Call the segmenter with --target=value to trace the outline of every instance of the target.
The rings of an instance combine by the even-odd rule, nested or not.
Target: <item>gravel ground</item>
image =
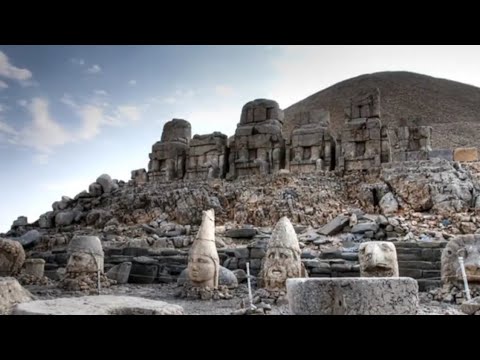
[[[245,285],[241,285],[233,291],[234,297],[229,300],[215,300],[206,301],[181,299],[174,297],[178,287],[174,284],[155,284],[143,285],[128,284],[115,286],[101,291],[102,295],[127,295],[162,301],[183,306],[186,315],[230,315],[232,312],[241,308],[242,299],[248,299],[248,293]],[[418,315],[463,315],[458,305],[447,304],[429,300],[421,293]],[[24,286],[39,300],[43,300],[64,297],[84,296],[84,293],[74,292],[66,292],[55,287]],[[272,304],[272,311],[268,314],[275,315],[290,315],[288,305],[276,306]]]

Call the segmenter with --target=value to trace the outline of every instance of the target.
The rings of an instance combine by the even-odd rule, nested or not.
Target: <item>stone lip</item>
[[[73,298],[63,298],[41,301],[34,301],[27,303],[17,305],[13,310],[13,315],[184,315],[183,307],[177,305],[173,305],[165,302],[146,299],[137,297],[105,295],[98,296],[88,296]]]
[[[291,313],[297,315],[413,315],[417,313],[418,303],[418,284],[414,279],[403,277],[397,278],[316,278],[304,279],[296,278],[287,280],[287,292]]]

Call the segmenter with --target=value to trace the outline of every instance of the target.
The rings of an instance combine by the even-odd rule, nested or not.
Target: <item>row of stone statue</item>
[[[244,105],[235,134],[230,138],[219,132],[191,137],[191,125],[187,120],[173,119],[164,125],[161,140],[153,145],[147,172],[144,168],[132,171],[132,180],[138,184],[153,181],[165,182],[183,179],[190,180],[217,178],[233,179],[240,176],[263,175],[275,173],[282,169],[302,173],[326,170],[361,170],[379,166],[383,163],[393,161],[427,160],[431,149],[431,127],[411,127],[405,126],[388,128],[382,125],[380,118],[380,94],[377,88],[370,92],[360,94],[349,101],[345,111],[345,124],[337,139],[330,129],[330,115],[328,111],[320,109],[296,113],[288,124],[284,124],[284,113],[276,101],[264,99],[257,99]]]
[[[259,278],[260,286],[268,290],[277,291],[285,290],[287,278],[309,277],[301,258],[301,251],[295,230],[289,219],[283,216],[275,226],[264,257]],[[187,273],[193,287],[214,289],[218,288],[220,263],[215,241],[215,228],[214,209],[204,211],[201,225],[189,253]],[[458,257],[463,257],[468,282],[480,283],[480,234],[458,236],[449,241],[442,254],[442,280],[446,283],[462,283],[462,278]],[[66,268],[66,278],[76,278],[90,274],[103,274],[104,264],[104,254],[100,240],[94,236],[75,236],[69,244],[68,251],[70,255]],[[390,242],[365,242],[359,246],[360,277],[399,277],[399,272],[395,245]],[[30,259],[25,262],[25,255],[22,245],[15,240],[0,239],[0,276],[16,276],[24,264],[28,273],[42,277],[44,261],[40,259]]]

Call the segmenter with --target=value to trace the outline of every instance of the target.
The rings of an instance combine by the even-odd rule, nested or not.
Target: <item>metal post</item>
[[[247,275],[247,280],[249,297],[249,301],[250,309],[256,309],[256,308],[253,304],[253,299],[252,295],[250,277],[249,262],[246,263]]]
[[[464,283],[465,290],[467,301],[471,300],[471,297],[469,288],[466,274],[464,264],[463,257],[459,257],[458,259],[461,269],[463,279]]]

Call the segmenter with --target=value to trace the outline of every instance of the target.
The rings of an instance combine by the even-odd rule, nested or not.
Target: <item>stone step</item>
[[[439,261],[435,262],[423,261],[398,261],[399,269],[409,269],[430,270],[439,270],[441,267],[441,262]]]
[[[418,284],[420,293],[421,292],[427,292],[434,289],[438,288],[442,286],[442,284],[441,280],[420,279],[419,279],[417,280]]]

